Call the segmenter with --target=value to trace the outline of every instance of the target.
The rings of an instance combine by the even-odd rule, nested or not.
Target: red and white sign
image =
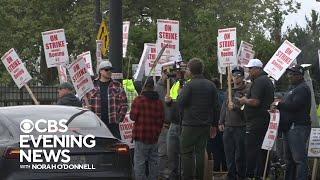
[[[1,59],[7,70],[10,74],[19,89],[23,86],[27,84],[27,82],[31,80],[32,78],[24,65],[22,61],[17,54],[13,48],[12,48],[1,57]]]
[[[43,32],[42,31],[42,36],[44,49],[46,60],[47,66],[48,68],[55,67],[61,65],[68,64],[69,60],[68,52],[67,48],[67,44],[65,36],[64,29],[59,29],[55,30]]]
[[[134,125],[134,120],[133,122],[130,118],[130,114],[128,113],[127,113],[123,121],[119,123],[119,127],[120,131],[121,139],[126,142],[129,146],[130,149],[134,148],[134,142],[132,140],[132,132]]]
[[[217,44],[218,50],[218,58],[220,62],[221,67],[227,67],[228,65],[233,66],[237,66],[237,45],[236,32],[236,28],[228,28],[226,29],[219,29],[218,32]]]
[[[91,91],[94,88],[92,80],[89,73],[88,72],[86,67],[85,60],[81,57],[79,58],[67,67],[71,79],[78,96],[79,96],[80,99],[87,93]]]
[[[264,68],[264,70],[268,75],[272,77],[276,80],[278,80],[298,55],[300,54],[301,50],[288,41],[286,40],[279,48],[276,52],[272,57]]]
[[[178,55],[179,51],[179,21],[172,20],[158,19],[157,22],[157,41],[156,45],[157,53],[158,54],[165,45],[168,44],[158,63],[161,64],[169,62],[172,59],[170,58]]]
[[[253,45],[244,41],[241,41],[241,42],[238,52],[238,62],[239,66],[243,67],[248,64],[249,60],[254,58],[255,52],[253,50]]]
[[[150,43],[145,43],[147,49],[149,49],[145,52],[148,52],[146,60],[144,64],[145,76],[148,76],[150,74],[151,76],[155,75],[156,76],[161,76],[161,66],[163,65],[158,62],[158,64],[156,66],[154,71],[150,73],[150,72],[155,61],[157,56],[156,45],[157,44]]]
[[[277,137],[277,135],[279,124],[280,118],[280,114],[279,110],[275,110],[274,112],[269,111],[270,115],[270,120],[268,129],[266,134],[261,148],[267,150],[271,150]]]
[[[127,49],[129,33],[130,21],[124,21],[123,24],[123,57],[126,57]]]
[[[91,76],[94,76],[92,65],[91,55],[90,51],[86,51],[88,52],[85,52],[77,56],[77,58],[81,58],[80,57],[84,58],[84,59],[86,63],[86,67],[88,71]]]
[[[67,75],[66,68],[65,67],[60,65],[60,66],[57,67],[58,71],[59,79],[60,84],[61,84],[68,81],[67,79]]]

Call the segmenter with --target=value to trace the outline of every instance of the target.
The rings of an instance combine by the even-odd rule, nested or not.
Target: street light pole
[[[122,28],[123,24],[122,15],[122,0],[111,0],[109,1],[110,13],[110,40],[109,55],[109,59],[111,62],[114,68],[114,73],[122,73],[122,43],[123,39],[122,34]]]

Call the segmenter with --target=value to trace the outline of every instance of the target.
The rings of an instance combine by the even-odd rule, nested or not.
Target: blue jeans
[[[284,133],[284,142],[285,158],[287,166],[286,175],[286,180],[307,180],[308,178],[308,167],[307,146],[307,142],[310,134],[311,128],[311,126],[305,126],[295,125],[297,126],[292,125],[288,132]]]
[[[228,180],[236,180],[238,176],[238,178],[245,178],[246,169],[245,166],[245,127],[225,127],[223,135],[223,141],[226,158],[226,161],[228,169]]]
[[[177,124],[171,123],[168,131],[167,138],[167,144],[168,160],[169,178],[170,179],[178,179],[179,175],[179,165],[180,147],[180,135],[181,127]]]
[[[158,179],[159,167],[158,169],[159,163],[158,152],[158,148],[157,144],[146,144],[140,141],[135,141],[134,158],[134,165],[135,179],[140,180],[154,180]],[[147,178],[146,175],[145,171],[146,165],[146,161],[148,162],[149,170],[149,175]]]
[[[158,140],[158,144],[159,162],[159,176],[163,178],[167,178],[169,176],[168,173],[168,164],[167,147],[167,137],[168,129],[164,127],[163,127],[159,136]]]

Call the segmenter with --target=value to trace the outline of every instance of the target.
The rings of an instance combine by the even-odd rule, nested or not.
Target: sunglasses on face
[[[102,69],[107,72],[112,70],[110,69]]]

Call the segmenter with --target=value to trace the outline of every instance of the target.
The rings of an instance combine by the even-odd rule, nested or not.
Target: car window
[[[88,111],[76,117],[72,120],[68,126],[68,127],[85,128],[93,128],[101,126],[100,122],[98,120],[96,115],[90,111]]]
[[[11,139],[11,136],[9,131],[7,127],[0,122],[0,144],[8,141]]]

